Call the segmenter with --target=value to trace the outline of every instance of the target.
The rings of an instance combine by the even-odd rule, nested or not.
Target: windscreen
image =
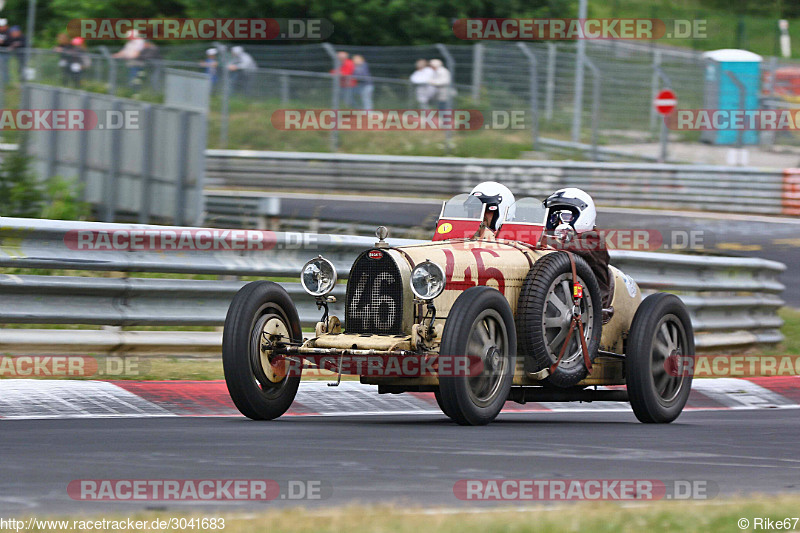
[[[545,225],[546,208],[543,206],[542,201],[535,198],[524,198],[515,202],[509,209],[506,223],[522,224],[538,224]]]
[[[445,202],[440,219],[453,219],[482,220],[483,216],[484,204],[475,196],[467,194],[459,194]]]

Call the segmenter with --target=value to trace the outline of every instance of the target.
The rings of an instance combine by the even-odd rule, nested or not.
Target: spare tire
[[[573,302],[571,288],[572,268],[567,252],[554,252],[541,257],[530,270],[523,284],[518,302],[516,324],[519,351],[525,358],[525,367],[527,372],[536,372],[549,367],[557,360],[565,341],[569,342],[563,357],[555,371],[546,378],[546,382],[558,387],[572,387],[585,378],[587,373],[577,331],[573,332],[571,339],[566,339],[572,317]],[[583,296],[581,300],[581,314],[586,342],[591,361],[597,356],[602,330],[602,311],[599,285],[588,264],[580,257],[573,254],[578,281],[583,286]]]

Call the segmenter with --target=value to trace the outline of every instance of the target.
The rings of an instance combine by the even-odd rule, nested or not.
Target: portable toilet
[[[702,53],[705,63],[705,75],[704,108],[708,110],[735,110],[739,109],[750,110],[758,109],[761,85],[760,68],[762,57],[749,51],[736,49],[721,49]],[[719,145],[737,145],[740,131],[733,129],[716,131],[701,131],[701,141]],[[742,144],[758,144],[758,130],[742,130]],[[745,88],[743,102],[739,88],[730,75],[735,76]]]

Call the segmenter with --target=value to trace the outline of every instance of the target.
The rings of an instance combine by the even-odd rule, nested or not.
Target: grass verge
[[[416,533],[420,531],[442,533],[543,532],[615,532],[670,531],[714,533],[753,531],[756,519],[776,521],[797,516],[800,503],[800,495],[781,495],[730,499],[723,501],[661,502],[642,504],[622,504],[614,502],[581,503],[546,506],[517,507],[492,510],[473,507],[467,510],[406,509],[396,506],[351,506],[319,510],[300,510],[296,508],[244,514],[168,514],[161,512],[136,513],[130,518],[149,522],[178,517],[225,517],[225,533],[239,533],[268,530],[272,533],[349,533],[353,532]],[[127,520],[128,516],[105,515],[101,516],[66,517],[72,526],[74,520]],[[747,519],[749,527],[739,528],[739,519]],[[145,528],[137,531],[172,531],[176,529],[158,529]],[[21,531],[41,531],[41,529],[25,529]],[[64,528],[71,531],[79,528]],[[220,531],[208,529],[200,531]]]

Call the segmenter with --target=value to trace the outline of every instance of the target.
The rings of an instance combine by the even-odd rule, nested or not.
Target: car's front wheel
[[[274,346],[280,342],[302,342],[302,333],[299,317],[295,306],[286,290],[276,283],[267,281],[255,281],[244,286],[235,296],[229,308],[224,325],[222,353],[224,374],[228,390],[234,404],[243,415],[256,420],[269,420],[279,417],[288,410],[298,390],[301,366],[292,364],[291,371],[287,372],[287,361],[275,353]]]
[[[471,368],[465,375],[440,376],[439,398],[444,412],[457,423],[463,425],[484,425],[494,420],[507,400],[512,383],[516,358],[516,334],[512,311],[504,296],[496,289],[484,286],[468,288],[456,300],[448,315],[443,332],[440,353],[440,357],[464,358],[466,364],[451,363],[450,368]],[[469,364],[478,359],[482,363],[478,365]]]

